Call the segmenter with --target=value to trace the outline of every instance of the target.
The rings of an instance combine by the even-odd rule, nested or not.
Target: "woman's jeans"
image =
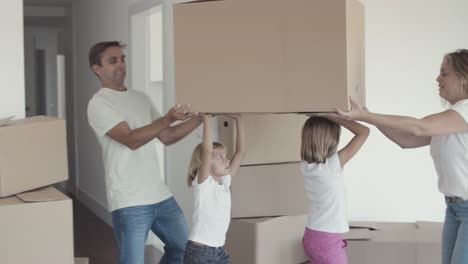
[[[229,256],[223,247],[212,247],[192,242],[193,241],[188,241],[185,254],[184,264],[229,264],[230,260]]]
[[[115,236],[120,248],[119,264],[144,264],[144,260],[145,244],[150,230],[165,244],[164,248],[165,252],[161,260],[160,264],[182,264],[186,245],[188,238],[188,228],[182,211],[173,197],[156,204],[139,206],[135,206],[119,209],[112,212],[113,226]]]
[[[468,201],[463,201],[461,202],[447,203],[446,214],[443,230],[442,241],[442,264],[464,264],[468,263]]]

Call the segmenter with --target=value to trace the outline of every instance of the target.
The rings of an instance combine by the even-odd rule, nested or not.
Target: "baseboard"
[[[97,216],[106,223],[110,226],[112,226],[112,218],[106,207],[96,200],[90,196],[90,195],[78,188],[76,188],[76,198],[86,206]]]

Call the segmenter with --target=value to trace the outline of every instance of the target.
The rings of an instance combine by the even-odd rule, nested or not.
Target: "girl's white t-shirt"
[[[431,140],[430,150],[438,176],[438,186],[441,193],[447,196],[457,196],[468,200],[468,131],[441,136],[433,136]],[[450,107],[450,109],[460,114],[468,124],[468,100],[461,100]]]
[[[325,163],[309,163],[302,161],[300,166],[301,172],[304,177],[304,183],[305,189],[309,202],[309,206],[307,222],[307,227],[312,230],[333,233],[344,233],[349,231],[347,215],[347,203],[345,186],[344,182],[343,173],[337,153],[334,153],[331,157],[327,159]]]
[[[195,210],[193,216],[193,226],[189,238],[189,240],[209,246],[214,247],[224,247],[226,235],[230,222],[231,200],[230,186],[231,184],[231,176],[228,175],[221,177],[221,184],[210,175],[201,185],[197,182],[198,176],[193,180],[192,185],[194,189],[194,194]]]

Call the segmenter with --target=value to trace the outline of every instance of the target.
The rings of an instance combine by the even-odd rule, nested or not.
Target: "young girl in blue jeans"
[[[303,241],[305,253],[309,256],[312,264],[347,264],[347,259],[345,250],[346,244],[342,234],[349,231],[346,206],[347,203],[342,168],[357,152],[366,140],[369,134],[368,128],[354,121],[349,121],[332,114],[318,116],[311,116],[305,123],[302,130],[301,157],[301,171],[304,177],[305,189],[309,202],[308,216]],[[337,152],[340,134],[340,125],[345,127],[355,135],[347,145]]]
[[[221,143],[211,141],[211,116],[205,114],[203,124],[203,138],[202,143],[197,146],[193,152],[189,170],[188,181],[188,185],[194,188],[194,194],[195,210],[193,216],[193,225],[186,248],[184,260],[184,264],[205,264],[212,263],[225,264],[230,263],[229,256],[223,247],[225,242],[226,233],[230,222],[231,198],[230,190],[231,176],[235,175],[239,169],[241,161],[244,156],[243,123],[240,115],[228,115],[236,121],[237,138],[236,136],[236,150],[231,162],[226,156],[226,147]]]

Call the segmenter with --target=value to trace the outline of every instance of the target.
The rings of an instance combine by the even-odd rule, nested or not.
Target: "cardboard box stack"
[[[73,246],[73,234],[72,201],[64,194],[49,185],[68,180],[68,172],[65,121],[43,116],[37,116],[29,118],[12,121],[5,125],[0,127],[0,250],[0,262],[7,264],[23,264],[38,263],[59,264],[74,263]]]
[[[300,263],[307,260],[302,248],[302,237],[306,221],[307,201],[303,185],[303,179],[299,172],[300,148],[300,134],[302,126],[307,117],[294,114],[270,115],[244,115],[243,120],[245,124],[246,144],[247,152],[239,172],[233,179],[231,187],[232,199],[232,221],[227,235],[226,248],[230,255],[233,264],[241,263],[250,264]],[[220,139],[231,151],[235,145],[235,126],[232,119],[220,115],[219,119]]]
[[[292,114],[268,115],[272,113],[322,112],[334,111],[334,107],[349,109],[349,96],[365,106],[364,45],[364,7],[360,0],[317,0],[312,1],[296,0],[228,0],[214,1],[207,0],[174,4],[174,41],[176,101],[182,103],[190,103],[194,111],[209,113],[260,113],[265,115],[244,115],[247,152],[238,175],[232,180],[232,221],[225,246],[231,255],[233,264],[275,264],[298,263],[307,260],[303,253],[301,242],[304,229],[307,204],[302,177],[299,172],[300,150],[300,131],[306,117]],[[231,150],[235,144],[235,129],[230,119],[220,119],[220,140]]]
[[[287,2],[275,0],[224,0],[220,1],[198,1],[176,4],[174,8],[174,30],[176,101],[190,103],[194,111],[221,113],[239,112],[251,114],[244,115],[247,152],[239,172],[232,182],[232,220],[226,243],[233,264],[271,264],[300,263],[306,261],[301,242],[306,221],[307,201],[299,169],[301,128],[307,116],[292,114],[271,115],[265,113],[284,113],[333,111],[335,106],[345,109],[349,108],[349,95],[365,105],[364,70],[364,8],[359,0],[326,0],[312,1],[292,0]],[[231,151],[235,145],[235,128],[229,118],[220,117],[220,139]]]
[[[233,264],[287,264],[308,263],[308,257],[303,253],[302,238],[306,222],[307,202],[303,185],[303,179],[299,171],[300,131],[306,116],[283,114],[281,115],[244,115],[247,153],[240,170],[232,182],[232,221],[227,235],[226,248],[230,255]],[[407,264],[440,263],[440,245],[442,224],[426,222],[408,223],[352,222],[350,232],[344,235],[348,242],[347,252],[350,264],[399,263]],[[235,144],[235,127],[231,118],[219,116],[219,139],[231,150]],[[281,160],[288,161],[281,164]]]
[[[280,115],[244,115],[247,153],[239,172],[233,179],[231,187],[232,195],[232,219],[227,236],[226,249],[230,254],[233,264],[287,264],[308,263],[308,257],[303,253],[302,238],[306,222],[307,201],[303,185],[303,179],[299,172],[300,130],[306,117],[292,114]],[[408,223],[352,222],[350,232],[344,235],[348,242],[347,252],[350,264],[399,263],[409,264],[440,263],[440,245],[442,224],[426,222]],[[231,150],[235,144],[235,126],[231,118],[219,116],[219,139]],[[281,163],[281,159],[288,162]]]
[[[334,107],[349,109],[349,96],[365,106],[364,7],[361,0],[287,0],[223,0],[219,1],[204,0],[174,4],[174,42],[176,101],[182,103],[190,103],[194,111],[210,113],[249,113],[244,116],[247,152],[239,172],[232,182],[232,222],[227,236],[226,247],[234,264],[296,264],[308,261],[302,249],[302,237],[306,222],[307,202],[299,169],[301,128],[307,117],[290,113],[334,111]],[[439,227],[405,223],[395,224],[375,223],[379,225],[373,229],[355,227],[345,236],[352,240],[349,247],[350,263],[413,263],[436,263],[428,260],[439,253],[432,248],[437,246]],[[232,120],[221,116],[219,121],[220,139],[231,151],[235,145],[235,128]]]

